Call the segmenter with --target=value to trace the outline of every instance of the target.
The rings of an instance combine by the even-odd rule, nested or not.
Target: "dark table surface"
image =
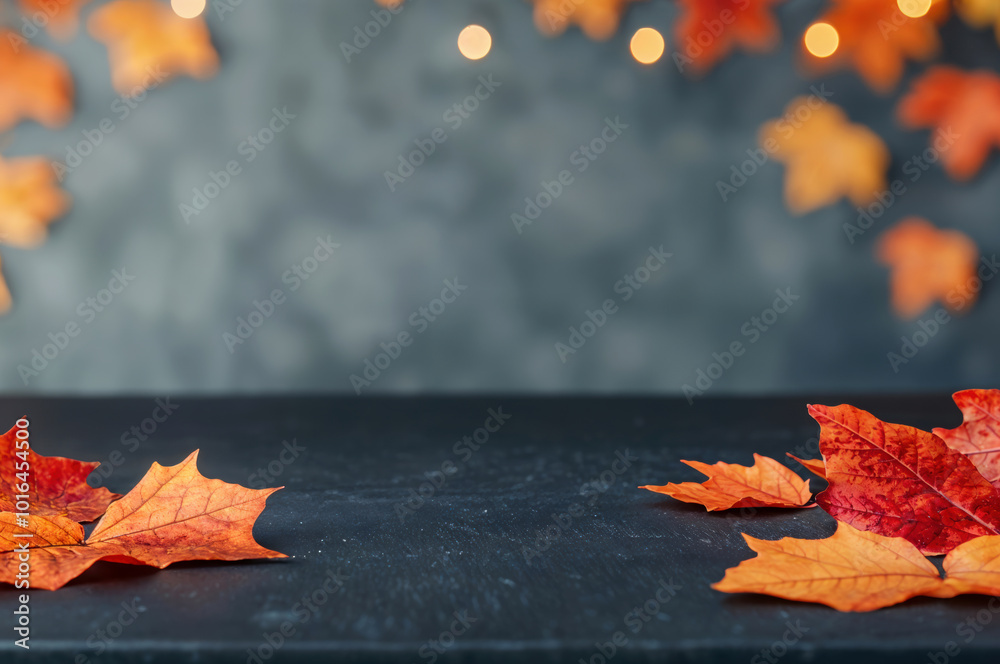
[[[888,420],[926,428],[957,425],[961,417],[947,395],[932,396],[703,399],[690,406],[682,399],[616,398],[172,398],[179,408],[142,441],[132,441],[130,430],[154,414],[154,398],[65,399],[11,398],[0,401],[3,427],[25,413],[31,417],[32,445],[40,453],[108,462],[111,474],[102,484],[125,494],[155,461],[173,465],[200,447],[199,467],[206,476],[246,485],[286,487],[272,496],[254,531],[260,544],[289,554],[288,560],[183,563],[161,570],[102,562],[58,592],[31,590],[31,652],[13,646],[13,611],[19,590],[0,589],[0,649],[4,660],[68,662],[250,662],[248,648],[264,662],[592,662],[750,662],[994,663],[1000,655],[1000,619],[993,625],[988,596],[970,596],[947,600],[919,599],[873,613],[855,614],[767,597],[720,594],[708,587],[730,567],[751,556],[739,533],[765,538],[828,536],[836,523],[819,509],[713,513],[635,488],[639,485],[702,479],[679,459],[752,463],[752,451],[781,458],[787,450],[813,455],[818,428],[806,413],[806,403],[852,403]],[[510,417],[496,432],[479,431],[493,410]],[[405,506],[429,474],[440,486]],[[479,435],[479,449],[457,442]],[[281,454],[292,441],[303,450]],[[301,603],[314,594],[317,605]]]

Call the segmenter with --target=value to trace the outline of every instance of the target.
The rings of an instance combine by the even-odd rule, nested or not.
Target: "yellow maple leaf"
[[[867,127],[850,123],[844,111],[832,103],[820,101],[817,96],[795,98],[787,107],[783,117],[765,124],[759,134],[759,145],[777,160],[786,164],[785,199],[788,207],[794,214],[802,214],[833,203],[845,196],[856,205],[868,205],[886,186],[885,174],[890,160],[889,151],[879,137]]]
[[[588,37],[598,40],[609,39],[617,29],[622,14],[628,4],[638,0],[534,0],[534,21],[537,28],[544,34],[551,36],[561,34],[571,22],[577,24]]]
[[[71,118],[73,104],[73,83],[69,70],[61,59],[50,53],[28,46],[20,35],[10,30],[0,30],[0,131],[5,131],[25,119],[32,119],[50,128],[61,127]]]
[[[218,56],[211,42],[211,37],[203,17],[183,18],[172,11],[169,4],[150,0],[114,0],[95,11],[88,20],[88,29],[93,36],[107,45],[111,64],[113,85],[123,95],[133,96],[174,76],[185,74],[198,78],[209,78],[218,68]]]
[[[958,12],[962,19],[971,26],[978,28],[994,27],[997,41],[1000,42],[1000,0],[957,0],[955,4]]]

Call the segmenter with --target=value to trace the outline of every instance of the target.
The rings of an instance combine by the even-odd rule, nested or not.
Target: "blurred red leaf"
[[[675,62],[682,71],[686,71],[688,65],[697,73],[703,73],[712,67],[738,47],[757,52],[770,51],[780,42],[780,32],[778,24],[773,15],[773,7],[785,0],[677,0],[682,13],[675,25],[675,36],[677,43]]]

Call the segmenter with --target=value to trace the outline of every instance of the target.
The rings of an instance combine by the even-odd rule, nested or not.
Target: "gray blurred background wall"
[[[255,392],[328,390],[355,393],[351,378],[404,331],[410,341],[361,393],[429,391],[577,391],[677,393],[737,340],[747,349],[711,386],[711,394],[832,390],[918,390],[997,385],[998,294],[988,287],[971,313],[948,324],[907,364],[892,370],[886,356],[919,327],[890,313],[887,270],[872,255],[877,234],[911,213],[968,233],[988,256],[999,243],[1000,166],[995,156],[971,184],[955,184],[935,166],[853,245],[841,227],[858,216],[847,202],[796,218],[782,204],[784,166],[768,162],[724,203],[715,186],[755,146],[758,127],[815,84],[825,83],[833,101],[884,137],[894,156],[889,179],[901,177],[901,164],[927,146],[927,133],[902,130],[893,119],[895,103],[907,82],[887,98],[871,93],[851,72],[810,80],[798,70],[796,39],[821,8],[816,1],[792,0],[778,8],[785,44],[768,55],[730,57],[703,79],[688,79],[667,56],[653,67],[639,66],[628,53],[633,30],[648,24],[668,36],[677,11],[672,2],[639,2],[627,14],[616,37],[593,43],[574,28],[555,40],[537,33],[528,3],[517,0],[410,0],[372,42],[347,62],[341,47],[371,18],[372,0],[266,2],[247,0],[222,17],[210,7],[206,14],[223,66],[212,80],[179,79],[153,92],[124,119],[114,112],[106,50],[84,33],[68,43],[32,40],[65,56],[77,81],[77,111],[72,124],[59,132],[24,123],[11,133],[4,155],[44,154],[58,159],[106,116],[116,128],[65,180],[75,205],[38,250],[0,249],[15,305],[0,321],[0,389],[9,392]],[[1000,58],[990,33],[975,33],[953,21],[944,27],[946,63],[997,68]],[[438,127],[448,139],[391,192],[384,175]],[[574,180],[519,234],[510,217],[566,169]],[[72,320],[82,332],[35,376],[24,378],[17,370]],[[454,38],[470,22],[485,25],[494,37],[490,55],[474,63],[458,54]],[[181,210],[232,159],[242,170],[201,213],[186,220]],[[575,150],[600,135],[606,118],[628,126],[583,173],[570,161]],[[610,298],[616,306],[603,325],[563,362],[556,347]],[[740,328],[774,302],[777,288],[799,297],[752,345]],[[123,268],[135,280],[89,323],[77,310]],[[627,302],[615,284],[661,247],[671,256]],[[266,126],[276,108],[296,117],[248,164],[240,143]],[[285,298],[243,344],[225,338],[276,288]],[[340,245],[295,291],[285,272],[314,254],[318,237]],[[499,84],[458,127],[444,113],[475,91],[482,76]],[[428,323],[419,313],[457,279],[459,295]]]

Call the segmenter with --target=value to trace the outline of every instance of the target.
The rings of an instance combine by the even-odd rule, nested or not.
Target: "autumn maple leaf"
[[[66,212],[69,206],[69,196],[57,186],[55,173],[45,158],[23,157],[6,160],[0,157],[0,243],[25,248],[36,247],[46,238],[48,224]]]
[[[954,230],[939,230],[922,218],[911,217],[905,219],[880,237],[877,246],[877,257],[891,269],[890,283],[893,308],[902,318],[913,319],[927,309],[934,301],[939,300],[954,313],[969,309],[976,300],[978,289],[975,285],[979,252],[974,242],[961,232]]]
[[[155,463],[135,488],[111,506],[85,540],[83,527],[63,517],[31,516],[27,527],[17,523],[14,514],[0,511],[0,581],[14,584],[19,564],[15,546],[29,540],[32,587],[54,590],[81,574],[99,560],[165,567],[175,562],[191,560],[234,560],[287,557],[281,553],[261,547],[253,538],[253,525],[265,506],[266,498],[281,487],[257,490],[203,477],[196,468],[197,450],[178,465],[167,467]],[[13,535],[19,531],[34,533],[32,538],[16,539]]]
[[[786,453],[787,456],[795,460],[810,472],[823,479],[826,479],[825,462],[821,459],[802,459],[790,453]]]
[[[629,3],[639,0],[534,0],[534,23],[541,33],[551,36],[561,34],[571,22],[577,24],[588,37],[598,40],[605,40],[612,36],[617,28],[622,14]]]
[[[73,101],[73,83],[69,70],[59,57],[27,45],[24,39],[11,30],[0,28],[0,132],[8,130],[24,119],[31,119],[51,128],[61,127],[67,123],[72,115]]]
[[[743,534],[750,548],[760,555],[727,570],[723,579],[711,587],[723,592],[734,593],[750,592],[770,595],[792,600],[822,603],[841,611],[865,612],[892,605],[917,596],[948,598],[961,594],[1000,594],[1000,536],[981,537],[954,548],[945,558],[942,564],[947,578],[942,578],[937,569],[915,546],[906,540],[860,531],[841,521],[834,536],[821,540],[786,538],[776,541],[761,540]]]
[[[846,64],[853,66],[870,87],[879,92],[886,93],[896,86],[903,72],[906,59],[927,60],[938,52],[940,45],[936,24],[947,16],[947,0],[936,0],[926,15],[914,18],[903,15],[896,0],[834,0],[832,8],[819,20],[835,27],[839,37],[839,46],[831,56],[822,59],[811,56],[807,62],[811,68],[822,70]]]
[[[120,94],[132,96],[175,76],[185,74],[198,78],[206,78],[214,74],[218,65],[218,57],[203,17],[183,18],[177,15],[168,4],[154,0],[114,0],[93,12],[88,21],[88,29],[94,37],[107,45],[111,62],[113,85]]]
[[[79,21],[79,12],[83,5],[87,4],[91,0],[19,0],[19,4],[22,11],[35,25],[42,24],[55,36],[60,39],[67,39],[76,32]],[[37,17],[44,17],[44,21]]]
[[[997,41],[1000,42],[1000,2],[996,0],[961,0],[955,3],[957,12],[966,23],[978,28],[994,27]]]
[[[759,144],[777,160],[786,164],[785,193],[786,204],[793,213],[802,214],[833,203],[844,195],[857,205],[866,205],[885,189],[885,174],[890,159],[888,149],[876,134],[864,126],[850,123],[845,113],[831,102],[820,102],[814,97],[797,97],[788,106],[784,117],[765,124],[759,134]]]
[[[952,138],[950,144],[936,146],[935,150],[948,174],[957,180],[968,180],[980,170],[994,147],[1000,147],[1000,75],[985,70],[970,72],[947,66],[937,66],[929,70],[914,82],[910,91],[900,102],[897,111],[900,121],[909,128],[933,127]]]
[[[1000,489],[1000,390],[969,389],[955,393],[953,399],[962,412],[964,420],[962,425],[954,429],[934,428],[933,433],[945,441],[948,446],[968,457],[986,479],[992,483],[995,488]]]
[[[907,426],[882,422],[869,413],[848,405],[833,407],[811,405],[808,410],[821,426],[820,449],[824,459],[829,487],[817,496],[819,506],[840,521],[886,536],[906,538],[925,554],[945,553],[962,543],[981,536],[1000,534],[1000,494],[965,455],[952,449],[940,438],[931,433]]]
[[[748,507],[802,507],[811,499],[808,480],[802,480],[792,471],[774,459],[754,453],[755,464],[751,467],[721,462],[711,465],[695,461],[682,460],[682,462],[709,477],[703,484],[689,482],[678,484],[671,483],[662,486],[648,485],[638,487],[667,495],[683,502],[701,504],[709,511]]]
[[[679,0],[678,4],[682,14],[675,25],[675,36],[679,51],[674,58],[681,70],[689,63],[698,74],[708,70],[738,46],[758,52],[771,50],[780,42],[780,33],[778,25],[772,14],[773,6],[785,0]]]
[[[27,493],[31,516],[61,516],[79,522],[93,521],[104,514],[110,504],[121,496],[110,492],[105,488],[94,489],[88,485],[87,478],[100,464],[96,462],[86,462],[60,457],[48,457],[37,454],[29,446],[19,443],[15,435],[19,428],[15,427],[0,437],[0,458],[5,459],[0,469],[0,512],[24,512],[16,508],[17,496]],[[30,487],[27,492],[19,491],[17,487],[25,483]]]

